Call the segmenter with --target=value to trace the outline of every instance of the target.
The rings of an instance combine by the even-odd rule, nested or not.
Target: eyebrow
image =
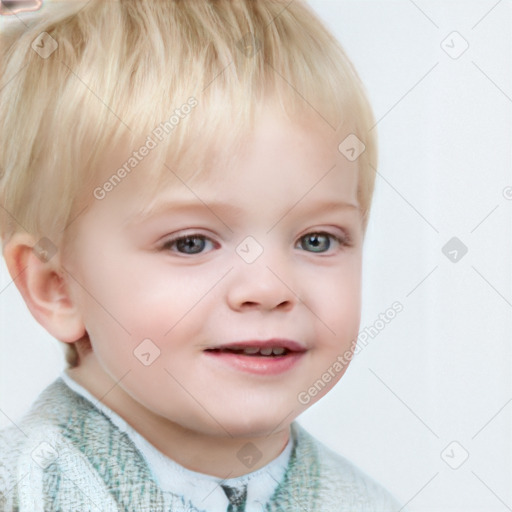
[[[146,219],[172,213],[178,211],[195,211],[199,209],[205,209],[209,211],[218,218],[218,214],[223,214],[236,216],[242,214],[245,209],[226,202],[194,200],[178,200],[174,201],[171,199],[168,201],[157,203],[139,214],[134,219],[136,223],[144,222]],[[352,211],[356,212],[360,210],[360,205],[340,200],[318,200],[311,203],[307,203],[301,199],[296,203],[290,206],[287,210],[282,212],[281,218],[286,217],[292,210],[305,211],[304,213],[313,214],[319,213],[325,211]],[[302,202],[308,205],[306,207],[301,207]]]
[[[304,201],[301,199],[284,212],[283,216],[295,209],[306,209],[308,213],[315,213],[323,211],[329,211],[346,210],[359,211],[360,209],[360,205],[351,203],[340,200],[319,200],[309,204],[307,208],[301,208],[301,203]]]
[[[229,203],[212,201],[208,202],[200,200],[173,200],[170,198],[169,200],[158,202],[132,217],[131,221],[136,224],[142,223],[149,219],[180,211],[187,212],[185,211],[196,212],[199,210],[204,210],[215,216],[223,223],[224,223],[219,215],[238,215],[242,213],[243,209]]]

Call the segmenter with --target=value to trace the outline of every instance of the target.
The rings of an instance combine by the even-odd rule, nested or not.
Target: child
[[[36,320],[67,347],[68,370],[42,393],[28,415],[0,435],[0,490],[2,511],[305,511],[396,512],[401,508],[388,493],[358,469],[308,434],[294,419],[337,384],[352,357],[360,320],[361,258],[375,175],[376,145],[372,131],[373,117],[360,82],[344,52],[307,6],[299,1],[237,0],[92,0],[47,4],[36,24],[3,33],[0,104],[2,237],[4,256],[12,277]]]

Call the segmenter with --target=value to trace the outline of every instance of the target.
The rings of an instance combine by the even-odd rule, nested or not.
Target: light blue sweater
[[[0,433],[0,511],[5,512],[121,512],[200,512],[183,496],[162,490],[155,480],[145,459],[129,437],[88,400],[71,390],[61,379],[56,379],[40,396],[22,421]],[[265,507],[265,511],[344,512],[397,512],[402,508],[384,489],[346,460],[317,441],[297,423],[293,421],[291,428],[293,446],[288,466],[273,495]]]

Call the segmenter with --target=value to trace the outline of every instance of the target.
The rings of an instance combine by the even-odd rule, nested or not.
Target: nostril
[[[280,309],[288,309],[292,306],[292,302],[288,300],[284,300],[286,301],[283,301],[279,304],[276,307]],[[300,299],[299,300],[300,302]]]
[[[246,301],[241,304],[241,307],[247,309],[273,309],[286,310],[290,309],[292,305],[291,301],[286,300],[281,302],[270,304],[265,303],[267,302]]]
[[[247,301],[243,303],[242,306],[253,307],[259,306],[257,302]]]

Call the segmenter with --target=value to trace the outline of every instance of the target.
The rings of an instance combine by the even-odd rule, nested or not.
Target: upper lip
[[[305,346],[298,342],[293,340],[280,338],[272,338],[274,339],[260,340],[248,340],[231,342],[211,347],[205,350],[224,349],[242,349],[250,347],[256,347],[260,348],[271,347],[282,347],[292,352],[303,352],[307,350]]]

